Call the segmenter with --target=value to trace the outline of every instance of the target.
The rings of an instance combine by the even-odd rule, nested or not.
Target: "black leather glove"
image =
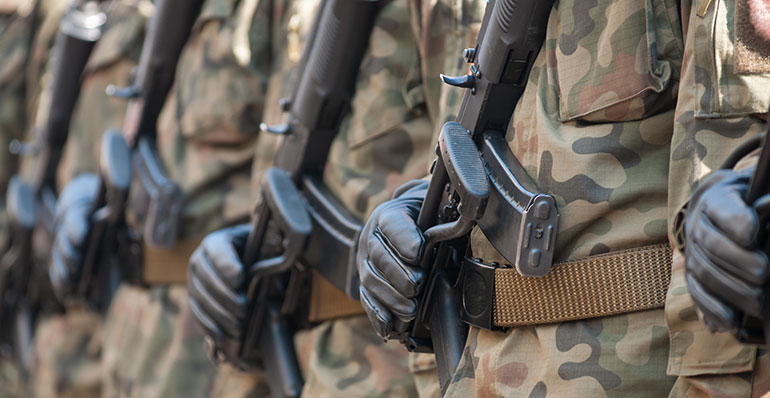
[[[424,278],[422,269],[418,265],[423,255],[424,245],[423,234],[415,223],[427,192],[428,182],[420,180],[413,180],[399,187],[394,194],[393,198],[377,207],[366,223],[359,239],[357,257],[357,266],[361,283],[360,288],[361,302],[377,333],[382,337],[387,337],[392,330],[395,317],[407,323],[415,318],[419,305],[415,298],[420,292]]]
[[[100,182],[98,175],[87,173],[79,175],[69,182],[61,193],[56,205],[55,218],[55,232],[49,270],[49,276],[55,293],[58,299],[64,301],[75,293],[83,264],[86,241],[90,227],[90,212],[97,197]]]
[[[218,349],[225,345],[229,347],[239,344],[245,331],[247,277],[247,271],[240,258],[245,246],[251,225],[245,224],[213,232],[206,236],[190,258],[188,277],[188,287],[191,310],[209,338]],[[236,348],[225,350],[225,354],[237,352]]]
[[[760,217],[756,209],[767,207],[770,197],[766,196],[758,200],[753,207],[746,203],[745,199],[753,169],[741,172],[720,170],[705,178],[693,194],[687,213],[685,225],[685,256],[686,278],[690,293],[704,321],[712,331],[730,331],[737,334],[741,326],[742,314],[760,317],[763,306],[763,287],[770,274],[770,266],[767,255],[759,249],[757,240],[760,233]]]

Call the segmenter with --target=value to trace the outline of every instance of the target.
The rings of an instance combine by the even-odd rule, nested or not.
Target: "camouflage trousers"
[[[4,358],[0,358],[0,398],[10,398],[25,397],[30,395],[28,390],[30,386],[23,372],[20,370],[18,365],[12,360]]]
[[[213,385],[216,368],[207,355],[203,342],[203,334],[198,328],[189,309],[186,288],[182,286],[156,286],[146,289],[125,284],[119,288],[108,311],[105,326],[104,350],[102,375],[104,384],[103,396],[111,397],[208,397]]]
[[[739,369],[732,374],[729,361],[721,362],[722,368],[711,369],[709,363],[701,362],[701,369],[688,368],[688,372],[669,376],[670,363],[677,354],[672,352],[669,330],[663,308],[602,318],[548,325],[515,328],[505,333],[488,331],[472,328],[468,338],[463,356],[447,393],[447,397],[620,397],[759,397],[768,390],[767,353],[751,359],[751,367]],[[717,353],[720,346],[712,347]],[[730,348],[729,343],[720,347]]]
[[[436,369],[431,356],[425,356],[416,361],[410,359],[405,349],[397,342],[383,342],[374,332],[366,317],[354,317],[325,322],[310,330],[298,333],[295,337],[295,345],[305,380],[302,397],[438,397]],[[212,396],[257,397],[269,396],[264,373],[255,373],[249,378],[242,378],[228,366],[224,365],[220,369]]]
[[[36,329],[34,345],[35,359],[31,383],[36,397],[99,397],[101,389],[101,359],[103,338],[102,333],[103,316],[81,309],[69,309],[65,314],[51,316],[41,320]]]

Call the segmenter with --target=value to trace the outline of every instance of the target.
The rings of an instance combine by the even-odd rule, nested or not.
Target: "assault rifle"
[[[322,182],[322,175],[331,145],[349,108],[357,76],[381,2],[369,0],[328,0],[321,7],[311,48],[307,46],[298,86],[293,99],[287,103],[289,123],[276,127],[262,126],[263,131],[285,134],[285,138],[277,153],[274,166],[267,171],[261,188],[262,198],[256,208],[253,227],[248,239],[243,260],[245,264],[253,264],[250,269],[251,280],[247,294],[250,307],[246,333],[236,357],[247,364],[261,360],[266,366],[273,396],[299,397],[303,383],[292,340],[295,329],[307,324],[307,313],[301,304],[307,296],[304,290],[309,275],[307,268],[318,270],[324,276],[336,275],[332,282],[347,292],[357,291],[351,259],[360,225],[326,190]],[[313,250],[324,250],[322,241],[328,243],[322,255],[313,254]]]
[[[82,75],[93,46],[100,37],[106,18],[96,2],[87,2],[82,4],[74,3],[62,18],[53,51],[53,57],[51,101],[46,121],[39,133],[31,151],[15,143],[14,152],[31,152],[39,156],[31,185],[14,175],[8,188],[8,214],[11,221],[12,235],[11,249],[0,259],[0,325],[15,325],[2,328],[5,335],[3,341],[12,343],[14,353],[25,368],[29,369],[31,358],[27,348],[30,343],[36,311],[40,308],[43,298],[52,291],[48,282],[47,264],[53,233],[54,212],[56,201],[55,175],[68,134],[70,120],[80,89]]]
[[[551,267],[558,216],[554,198],[540,192],[510,150],[504,136],[516,104],[523,93],[531,67],[543,43],[552,1],[491,0],[487,5],[476,47],[465,51],[465,58],[471,65],[470,74],[459,77],[441,76],[446,84],[467,88],[456,122],[448,122],[443,126],[437,147],[437,155],[427,193],[417,221],[425,236],[425,253],[421,264],[427,276],[416,319],[410,323],[397,322],[390,338],[399,339],[410,351],[435,352],[443,392],[461,357],[468,331],[468,324],[489,329],[493,329],[494,266],[466,258],[469,231],[477,223],[494,246],[524,276],[543,276]]]
[[[767,142],[770,129],[770,121],[765,123],[765,131],[761,138],[757,137],[748,141],[734,152],[726,161],[722,168],[732,168],[740,158],[749,153],[749,149],[761,145],[760,153],[754,174],[751,179],[749,189],[746,196],[746,202],[751,205],[762,196],[770,192],[770,147]],[[736,338],[747,344],[770,344],[770,296],[769,291],[770,285],[766,284],[764,305],[762,311],[762,320],[757,318],[744,315],[741,327]],[[760,233],[765,240],[764,251],[770,254],[770,229],[767,224],[770,220],[770,215],[760,214],[764,228]]]
[[[79,281],[78,293],[84,301],[104,311],[120,281],[137,282],[141,280],[141,270],[136,266],[142,262],[141,240],[152,247],[170,247],[176,242],[181,201],[181,192],[176,184],[169,178],[156,150],[157,120],[173,83],[178,59],[201,9],[203,0],[160,0],[155,2],[155,11],[145,38],[134,84],[126,88],[107,87],[107,94],[130,99],[122,133],[108,130],[103,140],[100,167],[102,176],[97,198],[92,209],[92,225],[89,235],[82,275]],[[141,230],[139,234],[126,227],[126,217],[132,217]]]

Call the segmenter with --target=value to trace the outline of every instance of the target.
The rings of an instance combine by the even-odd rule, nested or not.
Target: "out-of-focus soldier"
[[[179,60],[174,84],[158,123],[158,150],[171,178],[178,184],[184,196],[180,222],[180,235],[177,245],[169,250],[159,250],[144,246],[143,276],[147,287],[124,284],[118,289],[107,315],[104,333],[103,371],[104,396],[207,396],[213,385],[215,369],[202,343],[203,337],[195,327],[189,310],[185,285],[187,258],[206,232],[248,219],[252,204],[249,199],[249,170],[254,150],[253,138],[256,134],[261,113],[269,57],[262,56],[269,25],[267,10],[260,1],[208,0],[205,4]]]
[[[191,324],[184,285],[187,257],[205,232],[247,219],[251,204],[248,198],[248,170],[253,154],[253,141],[262,105],[265,73],[261,69],[270,59],[249,56],[249,46],[264,41],[266,25],[254,1],[211,0],[206,2],[178,63],[174,86],[168,96],[158,123],[157,149],[170,177],[182,190],[179,243],[167,250],[160,250],[144,245],[142,262],[131,265],[142,270],[142,286],[122,283],[113,298],[104,320],[101,366],[95,370],[95,376],[102,382],[101,395],[108,396],[207,396],[213,383],[214,368],[202,345],[202,337]],[[55,268],[58,283],[71,283],[82,265],[90,221],[86,216],[95,199],[98,179],[80,175],[64,190],[76,199],[60,212],[54,253],[61,265]],[[116,54],[104,54],[102,63],[125,55],[138,56],[141,36],[134,36],[132,28],[143,29],[144,25],[124,14],[124,32],[112,37]],[[119,86],[131,86],[130,66],[118,62],[113,64],[118,75],[101,81]],[[65,163],[64,176],[94,167],[96,162],[78,159]],[[80,147],[70,150],[73,155],[80,150],[90,152],[98,145],[95,141],[77,140]],[[140,2],[133,4],[144,19],[153,11],[149,3]],[[110,112],[111,103],[95,104],[92,110]],[[85,116],[80,123],[97,122]],[[71,291],[71,286],[60,286],[62,291]],[[138,228],[129,216],[130,227]],[[122,49],[135,49],[119,54]],[[93,63],[101,58],[92,56]]]
[[[30,61],[31,49],[41,15],[40,1],[24,0],[13,1],[9,0],[0,2],[0,59],[4,59],[0,67],[0,254],[4,253],[9,243],[8,228],[5,210],[6,189],[10,178],[18,169],[18,158],[10,153],[9,146],[13,140],[22,140],[29,123],[28,106],[28,88],[26,71]],[[0,397],[14,397],[28,394],[25,376],[23,372],[7,353],[0,353],[0,383],[3,387],[0,392]]]
[[[324,181],[336,197],[357,217],[363,219],[380,203],[390,197],[403,181],[424,176],[432,159],[437,120],[454,119],[462,92],[441,84],[438,73],[465,69],[461,50],[474,42],[484,6],[472,2],[424,4],[404,1],[386,2],[376,20],[368,52],[364,57],[357,80],[351,114],[346,117],[332,146],[324,175]],[[351,305],[343,295],[317,275],[313,280],[311,306],[321,312],[338,313],[314,328],[299,332],[295,338],[295,345],[305,379],[303,396],[439,396],[439,390],[432,355],[407,357],[404,349],[394,342],[383,344],[372,330],[358,305]],[[245,266],[238,259],[250,228],[244,226],[216,232],[206,239],[191,260],[192,278],[209,279],[200,286],[236,286]],[[319,3],[311,0],[295,2],[297,15],[285,19],[286,39],[279,35],[277,61],[268,90],[265,118],[267,125],[276,125],[286,121],[277,105],[280,97],[291,97],[293,86],[285,65],[294,64],[299,60],[302,35],[297,35],[295,21],[302,21],[300,31],[308,29],[312,17],[305,3]],[[245,287],[213,289],[204,293],[190,293],[194,301],[206,301],[206,305],[200,305],[207,318],[204,323],[216,318],[219,314],[205,313],[207,308],[224,308],[238,323],[243,323],[240,309],[244,309]],[[263,133],[258,139],[252,178],[258,184],[283,139]],[[238,388],[236,382],[220,373],[217,391],[220,395],[258,391],[256,387]],[[240,336],[245,332],[217,324],[211,336]],[[237,302],[218,297],[238,297]],[[205,267],[211,267],[216,271],[213,276]],[[248,386],[248,378],[240,382]],[[264,389],[264,384],[252,384]]]
[[[142,0],[115,0],[102,3],[108,19],[103,34],[95,46],[84,72],[81,90],[71,121],[65,152],[58,169],[58,186],[63,187],[77,174],[98,171],[99,143],[105,130],[121,126],[126,109],[126,101],[106,96],[105,89],[108,84],[128,84],[131,69],[137,61],[147,18],[152,11],[151,2]],[[99,396],[101,392],[102,316],[77,306],[71,306],[62,314],[50,314],[39,320],[35,333],[35,356],[33,382],[35,394],[39,396]],[[61,18],[68,2],[62,2],[45,15],[33,51],[37,69],[41,71],[52,65],[50,51]],[[41,74],[39,94],[34,94],[37,102],[35,116],[39,126],[45,119],[50,105],[51,85],[50,73]],[[22,173],[33,173],[35,157],[30,156],[22,168]],[[85,189],[74,196],[89,195]],[[34,141],[36,133],[32,130],[29,141]]]
[[[687,201],[694,186],[725,160],[738,145],[760,132],[768,106],[767,54],[747,39],[748,20],[745,1],[653,2],[601,1],[594,3],[560,1],[550,14],[546,38],[506,134],[510,149],[542,192],[555,196],[560,215],[553,270],[544,278],[526,278],[515,275],[517,305],[505,309],[511,319],[530,319],[501,332],[472,327],[459,365],[451,380],[446,396],[673,396],[759,396],[769,389],[765,357],[754,346],[740,344],[727,334],[711,334],[699,320],[685,282],[682,256],[668,252],[668,243],[678,237],[678,212]],[[471,234],[471,252],[486,264],[508,264],[477,227]],[[407,297],[379,293],[378,298],[388,310],[409,302]],[[377,263],[377,268],[404,267],[420,262],[397,257]],[[393,233],[415,234],[411,240],[402,235],[400,241],[420,242],[421,235],[407,225]],[[378,212],[370,222],[387,231],[388,212]],[[625,255],[647,252],[654,261],[638,259],[617,262]],[[389,283],[418,285],[421,281],[402,276],[390,278]],[[557,306],[563,310],[549,316],[543,310]],[[642,292],[649,298],[644,305],[636,298]],[[372,319],[380,331],[386,323]],[[571,283],[580,277],[585,288]],[[592,272],[601,273],[603,278],[590,277]],[[369,272],[359,263],[359,272]]]

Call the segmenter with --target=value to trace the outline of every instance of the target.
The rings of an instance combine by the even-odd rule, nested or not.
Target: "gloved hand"
[[[743,315],[760,316],[763,306],[763,287],[770,274],[770,266],[767,255],[759,248],[760,218],[756,209],[767,208],[770,196],[761,197],[752,207],[746,203],[745,199],[753,169],[741,172],[720,170],[705,178],[694,193],[690,203],[685,224],[685,256],[686,278],[690,293],[704,321],[712,331],[738,333]]]
[[[377,333],[382,337],[387,337],[393,329],[395,318],[408,322],[416,318],[418,303],[415,297],[420,293],[424,276],[422,269],[418,267],[424,251],[424,237],[416,223],[417,218],[427,190],[428,182],[420,180],[411,180],[397,189],[392,199],[378,206],[367,221],[360,236],[356,262],[360,279],[360,296],[362,304]]]
[[[247,271],[240,258],[245,246],[251,227],[248,223],[214,232],[206,236],[190,258],[188,277],[189,298],[191,310],[209,338],[217,348],[224,348],[222,353],[234,360],[244,332],[247,302],[246,293],[248,286]]]
[[[63,301],[75,293],[84,261],[86,240],[90,229],[90,212],[97,197],[100,181],[99,177],[94,174],[86,173],[77,176],[67,184],[58,199],[55,212],[55,224],[54,237],[49,270],[49,276],[55,293],[58,299]]]

